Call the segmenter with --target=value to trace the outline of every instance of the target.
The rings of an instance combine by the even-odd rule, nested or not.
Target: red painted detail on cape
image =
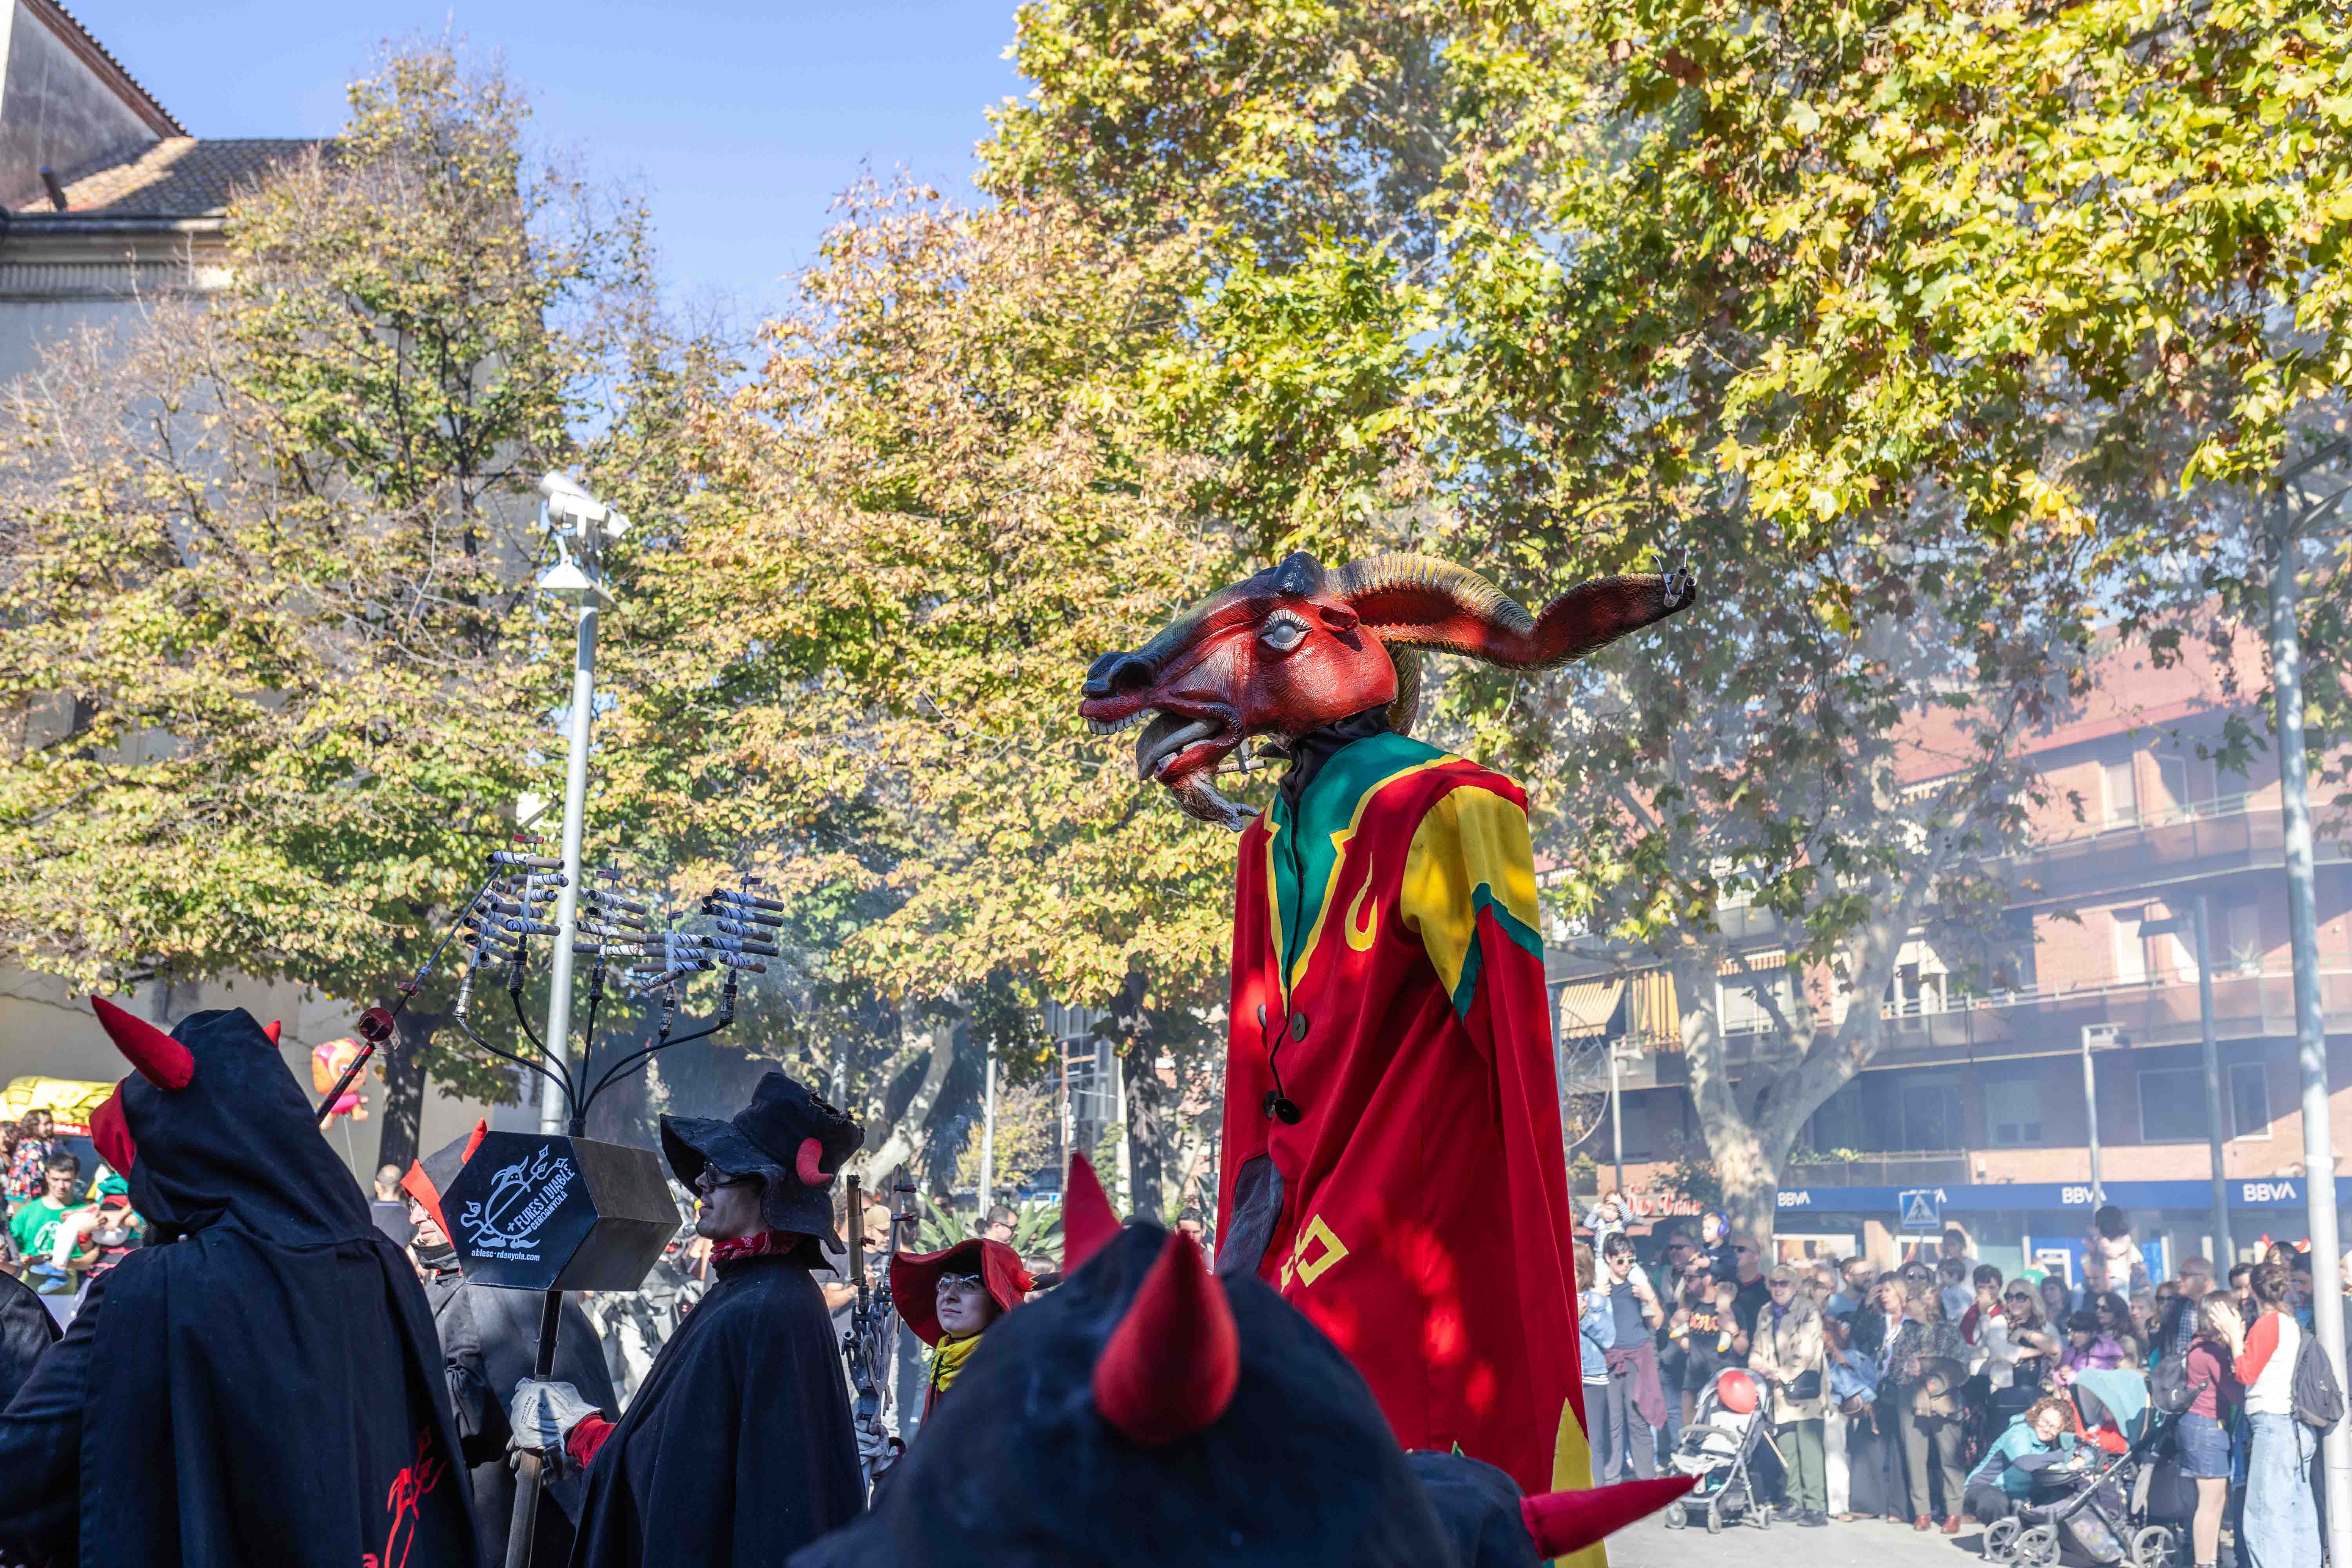
[[[446,1473],[446,1462],[434,1452],[430,1427],[419,1434],[415,1459],[395,1474],[387,1496],[388,1526],[380,1568],[408,1568],[411,1550],[414,1545],[422,1499],[438,1486]]]
[[[1448,759],[1394,780],[1368,803],[1327,895],[1328,920],[1286,1005],[1277,975],[1267,888],[1268,822],[1262,816],[1240,840],[1219,1213],[1233,1215],[1235,1179],[1251,1158],[1269,1154],[1283,1180],[1283,1205],[1257,1271],[1351,1357],[1404,1447],[1462,1451],[1507,1470],[1527,1493],[1550,1491],[1563,1406],[1585,1426],[1571,1257],[1571,1224],[1543,963],[1502,931],[1490,909],[1478,912],[1475,991],[1459,1016],[1420,940],[1398,913],[1405,854],[1429,809],[1449,791],[1472,784],[1524,806],[1524,794],[1508,779],[1469,762]],[[1294,1126],[1266,1116],[1267,1041],[1279,1041],[1282,1089],[1304,1113]],[[1304,1039],[1286,1037],[1292,1012],[1309,1020]]]

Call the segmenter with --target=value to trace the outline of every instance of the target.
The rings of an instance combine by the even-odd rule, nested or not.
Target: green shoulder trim
[[[1403,774],[1457,758],[1433,746],[1395,732],[1385,732],[1353,742],[1330,757],[1304,793],[1296,812],[1278,795],[1268,815],[1274,828],[1268,847],[1282,982],[1286,996],[1318,939],[1328,896],[1346,841],[1352,837],[1365,805],[1381,785]]]

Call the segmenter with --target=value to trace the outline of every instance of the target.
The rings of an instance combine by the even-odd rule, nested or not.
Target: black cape
[[[0,1407],[5,1406],[63,1331],[39,1295],[15,1277],[0,1273]]]
[[[432,1322],[415,1268],[373,1226],[366,1198],[317,1130],[308,1098],[261,1027],[242,1010],[194,1014],[173,1031],[195,1058],[194,1079],[169,1092],[133,1074],[121,1089],[123,1116],[139,1152],[128,1176],[133,1203],[158,1237],[93,1282],[75,1322],[0,1415],[0,1550],[102,1568],[437,1568],[471,1562],[474,1531]]]
[[[425,1285],[444,1355],[444,1371],[461,1445],[471,1469],[470,1487],[481,1563],[494,1566],[504,1562],[516,1492],[516,1476],[506,1461],[509,1429],[506,1411],[517,1383],[533,1373],[542,1295],[467,1284],[454,1265],[427,1275]],[[608,1419],[617,1419],[619,1409],[598,1337],[583,1309],[568,1297],[562,1308],[551,1376],[572,1384]],[[562,1503],[566,1488],[576,1510],[581,1480],[572,1475],[542,1489],[531,1557],[532,1568],[560,1568],[569,1558],[574,1532]]]
[[[807,1245],[795,1256],[751,1258],[718,1264],[718,1279],[667,1342],[590,1468],[572,1560],[573,1568],[764,1568],[861,1513],[864,1498],[841,1356],[821,1292],[809,1273],[815,1248]]]

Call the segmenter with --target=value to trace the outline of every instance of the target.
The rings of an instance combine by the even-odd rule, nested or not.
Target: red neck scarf
[[[730,1239],[715,1243],[710,1253],[710,1262],[715,1266],[750,1258],[788,1255],[796,1249],[802,1237],[796,1233],[769,1230],[751,1237]]]

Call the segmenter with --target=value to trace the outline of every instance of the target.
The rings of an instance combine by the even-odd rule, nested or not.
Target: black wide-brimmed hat
[[[830,1187],[837,1170],[862,1145],[862,1127],[814,1092],[776,1070],[761,1079],[749,1105],[730,1121],[665,1115],[658,1119],[664,1152],[679,1181],[690,1188],[709,1164],[735,1177],[757,1175],[766,1179],[761,1216],[770,1229],[823,1237],[837,1249],[842,1246],[833,1220]]]

